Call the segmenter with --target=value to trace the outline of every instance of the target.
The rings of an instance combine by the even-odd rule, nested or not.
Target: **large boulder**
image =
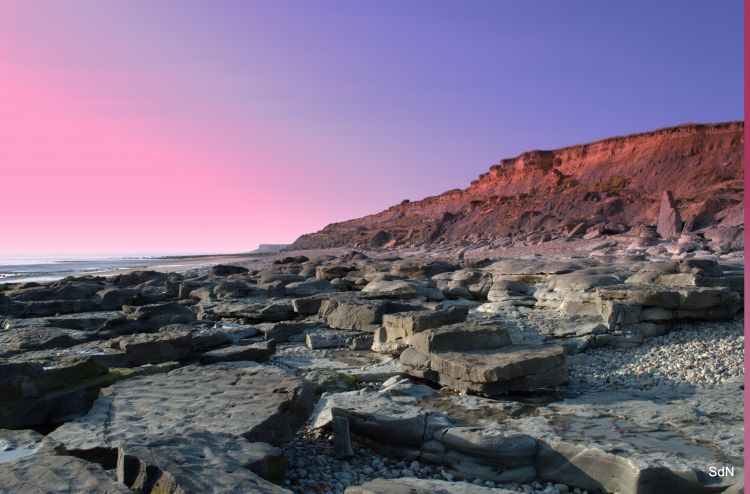
[[[258,282],[261,284],[271,283],[276,282],[280,282],[286,285],[305,281],[305,278],[298,274],[292,273],[283,273],[267,272],[263,272],[259,275]]]
[[[302,316],[307,316],[314,315],[318,313],[323,302],[327,297],[324,295],[312,295],[293,299],[292,304],[293,310],[298,314]]]
[[[320,328],[320,324],[313,322],[283,321],[284,322],[268,323],[262,323],[255,326],[256,329],[263,335],[266,340],[273,340],[277,342],[282,342],[287,340],[293,336],[310,330],[314,330]]]
[[[416,307],[393,301],[374,299],[362,299],[354,295],[342,294],[337,296],[333,296],[321,302],[318,314],[319,318],[332,328],[373,332],[380,328],[384,314],[412,310]]]
[[[496,349],[459,352],[439,352],[430,355],[430,370],[437,373],[439,383],[462,392],[471,392],[492,396],[513,391],[532,391],[562,384],[567,378],[564,367],[566,351],[562,345],[551,344],[544,346],[533,346],[511,345]]]
[[[506,330],[486,326],[460,328],[448,326],[442,328],[426,330],[411,336],[411,346],[401,354],[400,361],[410,375],[435,382],[461,392],[468,392],[491,396],[514,391],[529,391],[561,384],[567,378],[564,367],[566,352],[562,345],[512,345]]]
[[[682,220],[675,200],[671,191],[666,191],[662,192],[657,229],[658,234],[663,238],[670,239],[682,231]]]
[[[411,337],[418,332],[428,329],[465,321],[468,311],[468,307],[454,307],[439,308],[432,310],[412,311],[383,315],[383,325],[376,330],[372,349],[377,352],[398,355],[409,345]]]
[[[613,336],[604,335],[603,343],[626,347],[639,345],[643,339],[663,334],[671,323],[682,319],[695,320],[724,320],[733,318],[741,308],[741,295],[724,287],[673,287],[658,285],[636,285],[626,284],[612,287],[605,287],[598,289],[599,307],[603,323],[610,333],[619,333]],[[635,276],[642,278],[650,273],[639,273]],[[661,274],[660,276],[673,276]]]

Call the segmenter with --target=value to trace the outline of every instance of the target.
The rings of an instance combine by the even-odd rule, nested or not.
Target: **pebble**
[[[381,455],[366,447],[354,444],[354,457],[347,460],[336,460],[333,455],[332,437],[327,432],[313,429],[309,424],[298,431],[296,439],[281,447],[289,459],[289,467],[283,485],[294,493],[301,494],[342,494],[347,487],[354,485],[360,485],[376,478],[401,478],[405,477],[429,479],[439,479],[455,482],[468,482],[490,488],[500,488],[518,492],[537,494],[544,492],[556,492],[544,489],[552,488],[552,483],[544,486],[536,481],[532,485],[500,484],[477,478],[464,479],[460,474],[445,467],[403,458],[393,458]],[[559,494],[570,490],[558,490]]]
[[[669,334],[647,340],[641,346],[629,349],[603,348],[588,349],[571,359],[569,382],[574,387],[637,387],[644,388],[667,387],[687,390],[688,386],[714,386],[744,375],[744,332],[742,320],[725,322],[694,323],[689,325],[676,325]]]

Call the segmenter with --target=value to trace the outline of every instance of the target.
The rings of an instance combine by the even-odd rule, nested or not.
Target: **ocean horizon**
[[[50,255],[0,256],[0,283],[40,281],[51,281],[69,276],[114,271],[144,267],[148,267],[163,256],[147,255],[136,256],[132,255],[124,256],[102,255],[71,255]]]
[[[67,277],[94,274],[111,275],[121,271],[137,269],[155,269],[168,270],[172,269],[179,271],[200,265],[205,263],[196,262],[196,258],[218,256],[224,256],[228,254],[203,254],[157,253],[145,254],[74,254],[52,255],[35,254],[31,255],[0,255],[0,283],[35,282],[53,281]],[[192,261],[180,262],[183,260],[192,259]]]

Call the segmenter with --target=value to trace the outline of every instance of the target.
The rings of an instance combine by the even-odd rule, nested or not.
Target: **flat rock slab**
[[[264,362],[275,352],[275,345],[273,341],[265,341],[246,345],[234,345],[210,351],[199,356],[199,361],[204,364],[208,364],[220,362],[243,361],[247,361]]]
[[[354,486],[346,489],[345,494],[510,494],[516,492],[504,489],[489,488],[463,482],[452,482],[437,480],[403,478],[401,479],[377,479],[358,486]]]
[[[443,352],[431,354],[431,367],[434,371],[447,374],[473,382],[481,383],[503,381],[532,374],[539,374],[563,365],[565,358],[565,349],[560,345],[531,346],[519,345],[511,345],[500,348],[487,350],[478,350],[463,352]]]
[[[86,450],[99,447],[112,448],[119,444],[166,433],[177,435],[199,430],[240,435],[250,440],[278,444],[292,437],[296,428],[305,421],[313,405],[313,390],[300,379],[280,369],[251,362],[232,362],[205,366],[191,365],[163,374],[128,379],[104,389],[88,414],[56,429],[50,436],[70,449]]]
[[[131,492],[125,485],[118,483],[112,474],[106,471],[99,465],[72,456],[58,455],[52,452],[44,451],[0,464],[0,492],[32,494],[48,494],[52,493],[85,494],[95,493],[108,494],[123,494]]]
[[[261,470],[281,481],[286,467],[286,461],[279,449],[263,443],[251,443],[241,438],[224,434],[213,434],[201,432],[182,436],[157,437],[145,443],[123,444],[118,448],[117,473],[118,480],[137,492],[166,493],[236,493],[281,494],[289,491],[265,480],[251,470]]]

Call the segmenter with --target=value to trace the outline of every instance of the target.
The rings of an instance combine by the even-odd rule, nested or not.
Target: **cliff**
[[[292,244],[292,249],[358,246],[387,247],[464,241],[470,243],[493,242],[545,234],[550,238],[569,234],[575,227],[579,232],[595,227],[605,233],[619,233],[639,225],[657,223],[661,193],[671,190],[685,224],[685,231],[695,231],[719,225],[736,226],[743,223],[743,165],[744,121],[715,124],[689,124],[547,151],[535,150],[502,161],[474,180],[468,188],[453,190],[417,201],[403,202],[377,214],[329,225],[319,232],[303,235]]]

